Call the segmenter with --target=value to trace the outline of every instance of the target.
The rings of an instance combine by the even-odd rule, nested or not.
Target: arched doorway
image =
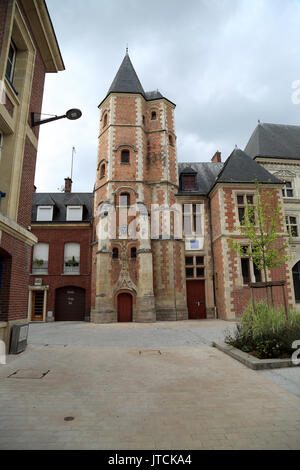
[[[69,286],[56,289],[55,308],[55,321],[84,321],[85,313],[85,289],[79,287]]]
[[[123,293],[119,294],[117,299],[118,313],[118,322],[132,322],[132,296],[128,293]]]
[[[295,298],[296,303],[300,303],[300,261],[298,261],[294,266],[292,270],[294,286]]]

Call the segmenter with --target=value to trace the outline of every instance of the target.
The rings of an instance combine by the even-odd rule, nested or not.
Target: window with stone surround
[[[6,77],[12,85],[14,79],[15,65],[16,61],[17,49],[13,41],[11,41],[9,49],[8,57],[6,67]]]
[[[79,274],[80,272],[80,243],[76,243],[70,242],[72,243],[65,243],[64,250],[64,274]]]
[[[39,275],[47,275],[48,273],[48,268],[49,248],[49,244],[47,243],[38,243],[34,246],[33,251],[32,270],[32,274]]]
[[[186,255],[185,260],[186,278],[191,279],[196,279],[203,278],[205,277],[204,256],[200,255],[194,255],[192,256],[187,256]]]
[[[124,149],[123,151],[122,149],[121,156],[121,163],[129,163],[130,161],[130,151],[126,149]]]
[[[105,172],[106,168],[105,163],[103,163],[100,168],[100,179],[105,177]]]
[[[286,221],[287,231],[289,232],[292,237],[298,237],[298,230],[297,217],[295,216],[286,216]]]
[[[199,204],[184,204],[183,209],[183,224],[184,234],[185,236],[189,236],[195,234],[200,234],[200,229],[201,205]]]
[[[131,259],[135,260],[137,255],[137,251],[136,247],[132,247],[131,250]]]
[[[108,116],[106,112],[103,119],[103,127],[104,129],[107,125],[108,120]]]
[[[130,205],[130,194],[128,193],[121,193],[119,199],[119,205],[122,207],[129,207]]]
[[[156,120],[157,119],[157,115],[156,111],[152,111],[151,114],[151,120]]]
[[[246,245],[242,247],[244,253],[242,257],[241,255],[241,269],[243,281],[243,285],[247,285],[251,282],[261,282],[262,278],[261,276],[261,272],[247,254],[248,245],[247,247]]]
[[[293,198],[294,196],[294,192],[293,185],[292,181],[284,181],[285,184],[283,188],[282,189],[282,193],[283,197],[289,198]]]
[[[119,249],[116,247],[114,247],[112,251],[112,259],[114,260],[118,260],[119,258]]]
[[[238,194],[236,198],[237,198],[237,202],[238,216],[240,224],[242,224],[246,213],[246,209],[247,205],[249,206],[253,206],[254,202],[254,195],[252,194]]]

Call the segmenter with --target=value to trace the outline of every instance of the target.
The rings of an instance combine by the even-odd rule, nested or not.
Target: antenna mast
[[[74,156],[76,152],[76,150],[74,146],[72,148],[72,154],[71,169],[71,179],[72,181],[73,172],[73,168]]]

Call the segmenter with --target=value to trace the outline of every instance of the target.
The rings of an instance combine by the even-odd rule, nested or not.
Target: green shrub
[[[291,346],[295,340],[300,340],[300,312],[290,310],[287,319],[283,308],[269,307],[265,302],[259,302],[255,307],[255,313],[251,304],[247,308],[241,318],[241,322],[237,326],[235,331],[226,335],[225,342],[245,352],[254,354],[260,358],[269,358],[290,357],[294,351]]]

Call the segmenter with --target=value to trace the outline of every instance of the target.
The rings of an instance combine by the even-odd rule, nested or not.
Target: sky
[[[300,125],[300,104],[293,103],[293,84],[300,80],[300,0],[158,0],[84,0],[46,0],[65,64],[66,70],[57,74],[47,74],[42,113],[60,115],[75,107],[81,109],[83,116],[77,121],[62,120],[41,126],[35,184],[38,192],[58,192],[64,184],[64,178],[71,175],[72,146],[76,148],[73,175],[73,192],[92,192],[95,181],[99,124],[99,104],[104,98],[124,57],[127,44],[130,57],[144,89],[149,91],[158,89],[162,94],[176,104],[175,119],[177,138],[178,161],[209,161],[217,150],[222,151],[222,161],[226,160],[236,145],[243,150],[259,121],[266,122]]]

